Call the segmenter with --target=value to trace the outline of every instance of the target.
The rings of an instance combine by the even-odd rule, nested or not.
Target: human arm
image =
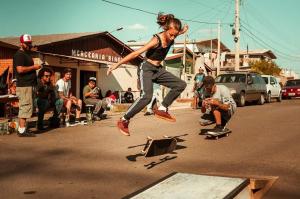
[[[185,24],[181,31],[180,31],[178,35],[184,34],[184,33],[188,31],[189,27],[187,24]]]
[[[209,98],[205,100],[207,104],[211,105],[212,107],[217,108],[222,110],[227,111],[229,110],[230,106],[229,104],[225,104],[221,102],[217,99],[211,98]]]
[[[153,37],[146,45],[137,50],[132,52],[126,56],[117,63],[110,66],[107,71],[107,75],[109,75],[112,71],[116,69],[121,65],[128,62],[133,59],[137,57],[143,53],[157,45],[158,41],[159,40],[155,37]]]
[[[25,73],[36,70],[38,70],[42,67],[39,65],[34,65],[32,66],[17,66],[16,69],[18,73]]]

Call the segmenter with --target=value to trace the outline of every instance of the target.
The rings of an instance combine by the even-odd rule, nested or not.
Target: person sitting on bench
[[[72,95],[71,89],[71,85],[72,69],[68,68],[65,68],[63,74],[63,78],[59,79],[56,83],[56,87],[58,92],[59,97],[63,100],[64,103],[63,104],[64,106],[67,110],[65,122],[66,123],[66,127],[69,127],[70,125],[70,117],[72,105],[75,106],[76,110],[76,114],[75,123],[74,125],[82,124],[80,121],[80,117],[82,106],[82,100],[77,98],[76,97]]]
[[[100,88],[96,86],[96,77],[90,77],[89,80],[88,85],[85,86],[83,90],[83,97],[85,104],[90,105],[95,105],[95,108],[93,112],[94,118],[96,121],[103,119],[106,117],[106,113],[105,115],[104,112],[107,108],[107,103],[105,100],[101,100],[103,99],[102,94]]]
[[[201,110],[203,114],[200,120],[200,124],[203,126],[211,124],[216,123],[214,130],[216,132],[222,132],[225,126],[230,119],[234,113],[237,107],[235,102],[231,95],[230,90],[226,86],[222,85],[216,85],[214,78],[210,76],[206,76],[203,81],[203,89],[204,89],[203,93],[204,99],[202,103],[202,107]]]
[[[59,126],[60,119],[59,118],[59,114],[61,109],[63,105],[63,100],[57,97],[55,92],[55,88],[50,79],[53,74],[53,72],[50,68],[44,67],[38,73],[37,97],[35,100],[36,107],[38,108],[38,114],[37,129],[41,131],[45,130],[44,125],[44,120],[43,122],[45,112],[50,108],[54,107],[52,118],[48,119],[50,120],[50,126],[55,127]]]

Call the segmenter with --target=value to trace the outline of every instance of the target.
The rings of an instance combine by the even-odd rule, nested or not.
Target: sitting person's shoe
[[[145,116],[149,116],[154,114],[153,111],[149,112],[151,111],[146,111],[144,115]]]
[[[69,121],[66,121],[65,124],[66,127],[70,127],[71,125]]]
[[[95,115],[93,117],[94,122],[95,121],[100,121],[101,119],[99,116]]]
[[[101,120],[106,119],[107,119],[107,114],[103,113],[99,115],[100,119],[103,119]]]
[[[131,136],[130,135],[128,127],[129,123],[129,120],[125,120],[121,119],[117,122],[117,126],[120,132],[125,135],[127,136]]]
[[[159,118],[172,122],[176,122],[176,119],[169,114],[168,111],[159,110],[157,109],[152,110],[154,111],[154,115]]]
[[[206,120],[200,120],[199,122],[201,126],[205,126],[215,123],[214,121]]]
[[[211,131],[218,133],[222,133],[224,131],[224,127],[220,125],[216,125]]]
[[[84,124],[83,120],[82,123],[79,119],[75,119],[74,126],[80,125],[84,125]]]

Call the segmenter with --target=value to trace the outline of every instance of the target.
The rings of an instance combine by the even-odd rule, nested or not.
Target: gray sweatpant
[[[131,106],[125,114],[124,118],[128,120],[141,111],[145,106],[149,104],[152,98],[153,94],[153,82],[167,87],[171,89],[166,96],[161,104],[165,107],[169,107],[172,103],[180,94],[186,87],[186,83],[184,81],[167,71],[161,66],[156,66],[148,62],[144,61],[140,66],[138,72],[138,76],[140,81],[141,87],[141,95]]]

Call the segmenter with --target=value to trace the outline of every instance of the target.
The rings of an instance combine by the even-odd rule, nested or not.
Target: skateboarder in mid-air
[[[167,14],[165,15],[160,13],[157,18],[157,22],[163,31],[157,34],[155,34],[151,40],[141,48],[129,54],[117,63],[109,67],[107,71],[108,76],[112,71],[116,69],[121,65],[128,62],[133,59],[146,52],[145,58],[138,70],[138,75],[141,86],[141,97],[135,101],[122,118],[118,121],[117,126],[119,128],[120,132],[127,136],[130,135],[128,127],[130,119],[144,108],[151,101],[153,94],[153,82],[167,87],[171,89],[166,96],[158,109],[153,110],[155,115],[160,118],[170,121],[175,122],[175,118],[168,113],[168,108],[186,87],[186,83],[163,68],[161,63],[165,58],[170,48],[174,43],[175,38],[179,35],[184,33],[188,30],[188,26],[186,24],[183,28],[181,22],[171,14]]]
[[[202,107],[201,110],[203,114],[200,120],[200,124],[203,126],[211,124],[216,122],[216,125],[212,132],[223,133],[221,132],[225,131],[225,126],[234,113],[236,109],[236,104],[234,100],[231,95],[230,90],[226,86],[222,85],[216,85],[214,78],[210,76],[206,76],[203,81],[203,85],[204,91],[203,95],[204,99],[202,103]]]

